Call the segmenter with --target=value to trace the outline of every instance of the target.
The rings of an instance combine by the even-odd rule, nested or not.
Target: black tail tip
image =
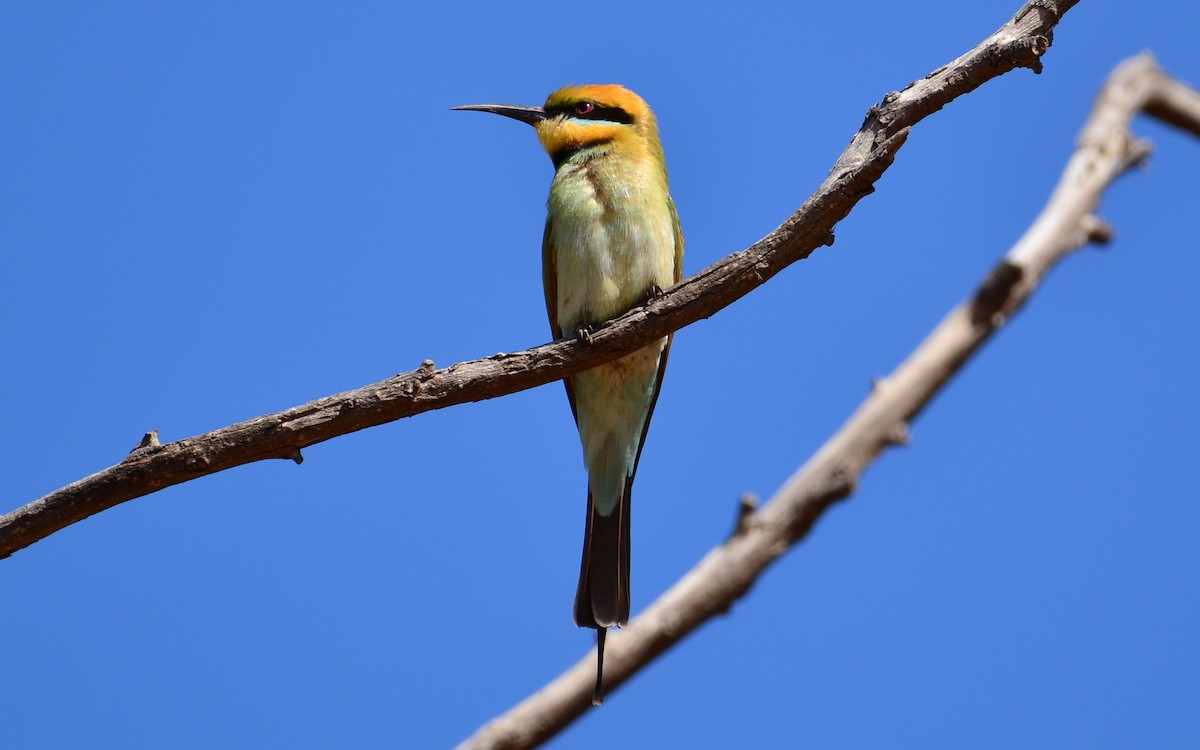
[[[596,680],[594,686],[592,698],[592,704],[595,708],[603,704],[603,662],[604,650],[607,628],[598,628],[596,632],[597,648],[597,661]]]

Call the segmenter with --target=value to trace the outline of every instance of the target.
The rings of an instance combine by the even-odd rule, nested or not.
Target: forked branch
[[[904,441],[909,423],[979,348],[1025,304],[1050,268],[1074,250],[1090,242],[1107,242],[1112,231],[1093,214],[1103,193],[1115,178],[1150,154],[1150,146],[1133,138],[1129,122],[1140,111],[1200,136],[1200,93],[1165,75],[1147,53],[1119,65],[1102,89],[1077,146],[1048,204],[1029,230],[992,270],[971,297],[956,307],[890,376],[879,381],[853,415],[761,509],[750,513],[744,503],[733,536],[709,552],[695,567],[623,629],[609,636],[604,677],[609,693],[707,620],[729,611],[776,559],[801,540],[829,507],[852,493],[865,469],[890,446]],[[460,750],[531,748],[541,744],[589,709],[595,655],[589,655],[544,688],[486,726],[460,746]]]

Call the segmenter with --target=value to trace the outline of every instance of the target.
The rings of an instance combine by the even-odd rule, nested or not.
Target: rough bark
[[[1053,26],[1079,0],[1030,0],[1001,28],[970,51],[899,92],[888,94],[880,105],[870,108],[865,121],[818,190],[782,225],[748,249],[730,255],[654,299],[597,330],[588,344],[567,339],[511,354],[501,354],[437,369],[432,361],[381,382],[181,440],[137,448],[120,463],[79,480],[0,517],[0,559],[88,516],[172,485],[259,460],[287,457],[300,463],[302,448],[345,434],[447,406],[492,398],[551,382],[627,354],[667,334],[712,315],[767,281],[779,271],[833,241],[833,228],[866,195],[889,166],[912,125],[989,80],[1020,66],[1041,71],[1040,57],[1050,47]]]
[[[734,533],[624,628],[608,637],[605,670],[605,687],[611,695],[626,680],[709,619],[729,611],[767,568],[805,536],[828,507],[852,494],[866,468],[890,446],[906,441],[909,423],[980,347],[1024,306],[1050,268],[1083,244],[1109,241],[1112,230],[1093,214],[1105,189],[1122,173],[1149,155],[1150,147],[1132,136],[1130,122],[1139,111],[1200,136],[1200,93],[1168,77],[1147,53],[1119,65],[1101,91],[1076,148],[1043,212],[968,299],[956,306],[892,374],[878,381],[863,404],[805,465],[757,512],[743,501]],[[593,653],[514,708],[488,724],[460,746],[460,750],[529,748],[541,744],[589,709],[595,658]]]

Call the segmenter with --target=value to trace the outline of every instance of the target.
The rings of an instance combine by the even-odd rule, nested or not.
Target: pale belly
[[[625,488],[626,479],[632,474],[639,446],[656,393],[660,357],[667,340],[662,339],[623,358],[581,373],[572,378],[578,422],[585,462],[589,472],[589,487],[599,512],[606,515],[616,506]]]
[[[588,174],[583,169],[556,177],[549,202],[554,219],[550,238],[556,249],[556,323],[564,336],[570,336],[582,326],[601,324],[644,302],[654,288],[665,289],[675,281],[675,229],[663,192],[653,201],[649,191],[639,191],[637,180],[606,181],[603,175]],[[643,431],[656,396],[660,363],[666,337],[628,356],[572,377],[578,425],[589,475],[589,486],[598,511],[605,516],[616,507],[633,470]]]

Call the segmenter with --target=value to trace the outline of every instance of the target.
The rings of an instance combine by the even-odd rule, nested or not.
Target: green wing
[[[633,470],[629,478],[630,482],[637,469],[645,441],[664,377],[669,354],[673,340],[673,333],[667,337],[667,341],[660,356],[654,390],[634,461]],[[682,279],[684,240],[676,209],[672,199],[668,194],[667,205],[674,228],[674,280],[677,285]]]
[[[557,320],[557,251],[551,240],[552,232],[552,220],[548,217],[545,227],[543,241],[543,280],[545,300],[549,322],[554,340],[562,339],[562,332]],[[570,377],[563,380],[575,422],[578,423],[575,395]]]
[[[675,255],[674,270],[674,280],[677,285],[682,279],[684,244],[684,239],[674,202],[668,194],[667,201],[669,213],[674,226]]]

